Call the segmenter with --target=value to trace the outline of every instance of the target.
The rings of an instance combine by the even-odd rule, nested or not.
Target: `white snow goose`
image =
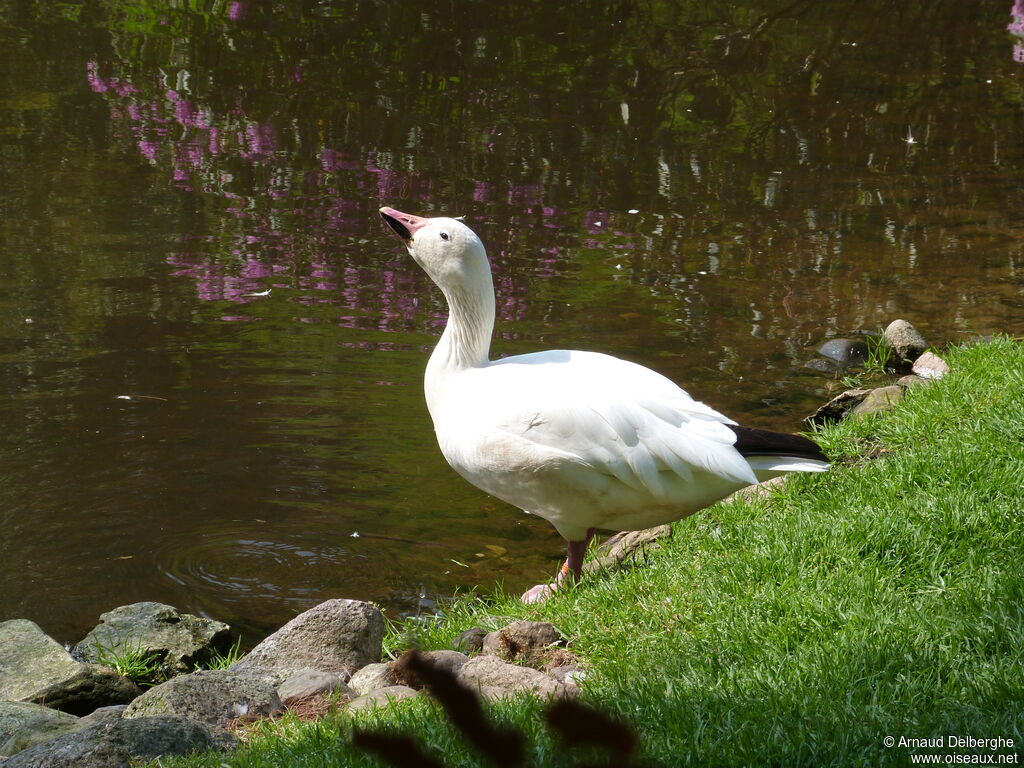
[[[828,469],[828,461],[816,443],[804,437],[745,428],[693,398],[669,379],[643,366],[597,352],[553,350],[491,360],[489,350],[495,315],[495,298],[489,263],[481,240],[469,227],[454,218],[423,218],[383,206],[379,214],[446,297],[450,318],[425,368],[425,397],[442,454],[456,472],[483,491],[550,522],[567,541],[567,559],[554,583],[534,586],[521,597],[526,603],[544,600],[561,582],[580,575],[585,550],[595,530],[639,530],[683,518],[742,488],[791,471],[817,472]]]

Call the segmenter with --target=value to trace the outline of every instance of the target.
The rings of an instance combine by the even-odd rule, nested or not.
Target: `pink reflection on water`
[[[326,172],[334,172],[343,170],[354,171],[361,170],[363,166],[356,160],[352,158],[346,153],[337,151],[333,149],[324,147],[319,153],[319,157],[322,169]]]
[[[1014,44],[1012,56],[1015,62],[1024,63],[1024,0],[1016,0],[1011,10],[1012,21],[1007,28],[1010,33],[1022,39]]]
[[[371,149],[355,152],[320,146],[312,166],[299,169],[287,133],[279,134],[272,124],[251,119],[240,105],[220,112],[173,89],[159,87],[157,78],[143,90],[116,77],[101,77],[96,61],[86,64],[86,77],[91,89],[107,98],[115,134],[152,166],[167,168],[168,183],[185,193],[198,194],[219,214],[219,233],[198,238],[166,259],[176,276],[193,280],[200,300],[245,304],[261,300],[285,300],[301,306],[334,305],[345,310],[333,321],[342,326],[384,331],[407,331],[426,322],[440,330],[447,312],[424,276],[408,262],[396,246],[394,263],[363,265],[369,252],[386,257],[389,245],[365,239],[378,203],[412,199],[428,211],[436,195],[432,181],[415,171],[400,170],[402,159]],[[567,213],[546,204],[543,184],[501,184],[480,180],[473,184],[472,201],[483,206],[503,200],[522,213],[511,220],[552,233],[569,223]],[[509,274],[506,266],[513,250],[496,242],[494,252],[500,255],[493,265],[501,320],[524,318],[530,300],[526,282]],[[516,253],[514,261],[527,266],[529,277],[554,276],[566,261],[560,248],[546,247],[533,260]],[[606,227],[608,211],[586,213],[583,228],[594,235],[612,235]],[[242,18],[244,2],[229,5],[228,18]],[[252,317],[226,313],[224,320],[247,321]],[[296,322],[314,322],[304,314]],[[344,262],[350,253],[356,265]],[[616,248],[632,247],[617,241]]]
[[[189,253],[177,253],[168,257],[167,261],[169,265],[176,268],[172,275],[193,278],[196,283],[199,298],[208,301],[230,301],[238,303],[247,303],[256,298],[253,294],[264,292],[263,279],[268,273],[266,266],[250,257],[243,262],[241,274],[230,274],[218,263],[206,260],[200,255]]]
[[[140,153],[148,160],[155,161],[157,156],[158,146],[157,142],[141,139],[137,142]]]
[[[122,81],[117,78],[110,78],[104,79],[99,77],[98,72],[98,67],[96,62],[88,62],[86,65],[87,77],[87,81],[94,92],[101,93],[112,91],[120,96],[125,96],[138,91],[133,85]]]
[[[1013,20],[1008,27],[1009,31],[1016,35],[1024,36],[1024,0],[1015,0],[1014,4],[1011,9],[1011,15]]]
[[[242,134],[238,134],[239,143],[244,145],[246,150],[241,153],[243,158],[250,159],[268,156],[276,150],[276,142],[272,126],[265,124],[251,123],[244,129],[244,140]]]
[[[543,195],[542,187],[538,184],[531,184],[529,185],[510,185],[508,189],[507,201],[509,205],[525,207],[531,207],[541,203]]]

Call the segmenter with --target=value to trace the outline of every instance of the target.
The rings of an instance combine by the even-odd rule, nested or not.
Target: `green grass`
[[[865,337],[867,348],[867,354],[863,366],[864,374],[877,376],[889,374],[889,365],[895,356],[895,352],[885,339],[883,332],[879,330],[876,334],[870,334]]]
[[[899,369],[899,361],[894,349],[886,341],[883,332],[880,328],[877,332],[863,336],[867,349],[864,359],[860,364],[842,372],[839,380],[846,388],[853,388],[881,386],[884,380],[892,381],[891,376]]]
[[[221,670],[226,669],[239,660],[245,655],[241,650],[242,637],[240,635],[226,652],[222,653],[218,651],[214,651],[211,657],[204,663],[194,665],[197,671],[202,669],[213,670]]]
[[[893,412],[824,429],[817,437],[838,465],[828,474],[798,477],[770,497],[717,505],[677,525],[674,537],[640,567],[588,580],[540,606],[524,606],[513,596],[461,596],[438,619],[393,626],[387,647],[445,648],[459,632],[475,624],[493,628],[519,618],[550,620],[567,636],[588,667],[585,700],[631,724],[641,738],[643,759],[663,765],[908,765],[913,749],[883,746],[884,737],[927,738],[937,736],[1007,737],[1024,744],[1024,346],[999,338],[981,345],[948,350],[952,373],[933,386],[913,388]],[[352,723],[409,730],[451,765],[480,765],[430,701],[412,701],[384,714],[333,717],[314,725],[289,721],[267,726],[236,754],[197,757],[179,765],[244,767],[382,765],[355,752],[348,741]],[[531,741],[534,765],[573,766],[543,725],[541,704],[522,699],[492,707],[494,719],[523,729]]]
[[[112,669],[122,676],[131,680],[141,687],[150,687],[164,681],[166,676],[160,656],[142,647],[141,642],[133,646],[129,644],[118,647],[107,646],[100,643],[94,645],[97,663]]]
[[[161,655],[143,647],[140,641],[134,644],[128,643],[120,645],[109,646],[99,643],[94,644],[97,663],[115,670],[118,674],[131,680],[142,687],[151,687],[167,680],[170,673],[166,669]],[[241,636],[225,653],[214,651],[212,656],[204,663],[195,665],[195,670],[212,669],[226,669],[245,655],[241,650]]]

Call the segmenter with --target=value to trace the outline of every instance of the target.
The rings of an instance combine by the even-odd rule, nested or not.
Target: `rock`
[[[75,714],[85,714],[101,706],[129,702],[142,692],[135,684],[108,668],[75,661],[66,650],[31,621],[18,619],[0,623],[0,700],[15,701],[32,701]]]
[[[3,762],[4,768],[131,768],[167,755],[182,755],[196,751],[216,749],[226,750],[237,746],[237,739],[223,731],[217,732],[202,724],[183,717],[163,716],[96,724],[78,731],[60,736],[21,752]]]
[[[352,675],[348,685],[359,695],[363,695],[377,689],[393,685],[395,681],[391,676],[391,664],[378,662],[364,666]]]
[[[544,655],[553,648],[565,645],[564,640],[551,622],[516,621],[495,632],[489,633],[484,639],[482,652],[510,661],[523,661],[527,663],[536,663],[544,660]]]
[[[465,654],[449,650],[436,650],[432,651],[419,652],[420,659],[434,668],[448,673],[454,676],[470,658]],[[417,673],[409,669],[409,663],[414,651],[407,651],[391,664],[387,677],[397,684],[419,689],[423,687],[423,682]]]
[[[142,694],[142,690],[132,681],[117,674],[114,670],[100,665],[88,664],[78,664],[78,670],[72,677],[53,684],[39,692],[32,700],[50,707],[77,715],[84,715],[93,711],[102,706],[128,703]]]
[[[586,671],[573,664],[558,666],[551,669],[546,673],[558,682],[568,685],[579,685],[586,679]]]
[[[883,339],[899,359],[906,361],[912,361],[928,349],[928,344],[922,336],[912,324],[902,319],[898,319],[891,322],[883,333]]]
[[[159,658],[168,675],[190,672],[213,657],[215,653],[226,652],[231,642],[229,625],[220,622],[183,613],[172,606],[155,602],[140,602],[119,607],[101,615],[99,624],[75,647],[74,652],[81,660],[98,663],[105,654],[140,650]]]
[[[421,657],[436,668],[452,673],[453,675],[458,673],[461,668],[469,659],[467,654],[451,650],[434,650],[422,652]]]
[[[456,651],[468,654],[479,652],[482,647],[484,637],[487,633],[486,629],[479,627],[473,627],[459,634],[452,644],[452,648]]]
[[[38,692],[57,682],[73,677],[81,665],[73,659],[61,645],[47,635],[32,621],[16,619],[0,623],[0,700],[25,701],[35,698]]]
[[[394,702],[419,696],[420,692],[404,685],[393,685],[376,689],[354,699],[347,704],[345,710],[356,711],[389,705]]]
[[[291,703],[318,695],[338,692],[341,697],[349,699],[355,698],[358,694],[346,684],[338,675],[311,669],[303,669],[290,676],[276,691],[281,701],[286,706]]]
[[[903,388],[895,385],[872,389],[865,398],[850,412],[851,416],[861,417],[889,409],[903,397]]]
[[[924,379],[932,380],[941,378],[950,371],[949,365],[939,356],[931,352],[925,352],[916,359],[912,367],[913,373]]]
[[[333,598],[297,616],[260,643],[241,660],[232,665],[233,669],[251,669],[266,673],[279,673],[309,668],[342,675],[380,661],[384,623],[383,616],[377,607],[365,602]]]
[[[848,367],[864,362],[868,354],[868,345],[864,339],[840,338],[825,341],[817,350],[818,354],[831,360],[843,367]]]
[[[919,376],[915,374],[909,374],[902,377],[897,381],[897,385],[905,389],[911,388],[925,384],[929,384],[930,380]]]
[[[0,702],[0,757],[9,756],[40,743],[81,727],[79,718],[41,705],[28,702],[5,702]]]
[[[78,723],[83,727],[120,719],[127,708],[126,704],[101,707],[91,713],[80,718]]]
[[[642,530],[617,533],[605,540],[596,548],[594,557],[583,565],[583,571],[587,574],[603,570],[615,570],[636,559],[648,551],[656,549],[660,546],[659,541],[672,535],[672,528],[668,524]]]
[[[459,671],[457,679],[471,689],[489,698],[514,694],[526,690],[541,697],[564,697],[574,693],[569,687],[547,675],[534,669],[505,662],[494,656],[482,655],[470,659]]]
[[[255,674],[228,670],[204,670],[176,677],[150,689],[128,706],[123,715],[124,720],[161,715],[175,715],[187,717],[212,727],[224,728],[235,718],[252,718],[266,716],[282,710],[282,703],[274,687],[268,680]]]
[[[805,424],[812,427],[842,420],[849,412],[863,401],[871,390],[866,388],[857,388],[847,390],[834,397],[816,410],[813,414],[804,419]]]

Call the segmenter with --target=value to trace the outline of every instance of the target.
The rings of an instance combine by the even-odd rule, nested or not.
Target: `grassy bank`
[[[398,627],[390,646],[445,647],[461,630],[477,624],[495,628],[519,617],[553,621],[588,667],[585,700],[631,724],[641,739],[643,760],[666,765],[904,765],[917,753],[993,754],[990,749],[909,749],[898,740],[948,736],[1024,740],[1024,346],[1006,339],[948,351],[953,373],[933,386],[913,389],[895,410],[880,417],[837,424],[818,437],[839,466],[826,475],[799,477],[769,498],[719,505],[677,525],[673,539],[639,568],[595,578],[534,608],[509,597],[464,598],[435,623]],[[177,766],[285,766],[378,765],[347,744],[352,721],[340,716],[307,725],[289,719],[263,728],[237,754],[194,758]],[[467,747],[430,702],[416,700],[387,713],[363,715],[358,725],[396,727],[418,736],[447,765],[476,765]],[[531,740],[535,765],[574,765],[543,726],[541,704],[524,699],[492,706],[494,719],[523,728]]]

